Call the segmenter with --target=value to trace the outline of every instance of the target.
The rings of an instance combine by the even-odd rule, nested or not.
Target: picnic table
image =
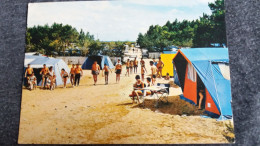
[[[158,107],[158,102],[164,99],[167,101],[168,104],[169,87],[163,86],[149,86],[151,87],[139,88],[134,88],[137,90],[142,90],[144,91],[142,97],[141,97],[143,101],[143,106],[144,104],[144,100],[146,99],[152,99],[148,96],[146,96],[146,91],[151,91],[154,93],[150,95],[150,97],[152,97],[153,100],[154,98],[155,100],[155,107]],[[166,84],[162,84],[160,85],[164,85]]]

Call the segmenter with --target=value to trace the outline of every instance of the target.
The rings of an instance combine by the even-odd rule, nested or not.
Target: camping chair
[[[158,101],[162,101],[165,100],[166,102],[167,103],[168,103],[168,99],[169,91],[170,84],[157,83],[157,86],[163,87],[167,87],[156,92],[157,97],[156,106],[157,108],[158,106]]]

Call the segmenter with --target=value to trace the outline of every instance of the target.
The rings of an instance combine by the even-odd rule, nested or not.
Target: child
[[[109,71],[109,68],[112,74],[112,70],[105,64],[104,63],[104,67],[102,71],[102,76],[104,76],[103,71],[105,71],[105,85],[109,84],[108,83],[108,79]]]
[[[170,78],[169,73],[167,73],[165,79],[165,80],[169,80]]]
[[[68,76],[68,74],[65,70],[64,67],[61,71],[61,74],[60,74],[62,78],[64,83],[64,87],[62,88],[66,88],[66,84]]]
[[[147,77],[147,87],[151,87],[152,86],[151,83],[151,78],[149,77]],[[151,91],[147,90],[146,91],[146,95],[151,95],[153,93]]]
[[[36,89],[37,84],[37,80],[33,72],[32,72],[31,76],[28,77],[28,81],[29,87],[30,90],[35,89]]]
[[[70,79],[72,87],[74,88],[75,76],[75,64],[73,64],[71,69],[70,72]]]

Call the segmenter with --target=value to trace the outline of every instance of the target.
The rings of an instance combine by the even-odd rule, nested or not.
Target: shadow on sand
[[[179,96],[169,96],[168,99],[168,103],[164,101],[162,102],[163,101],[158,102],[158,107],[155,107],[155,101],[151,99],[147,99],[144,101],[144,105],[143,107],[143,103],[137,104],[128,103],[118,104],[117,106],[132,106],[131,108],[149,109],[154,112],[165,113],[163,114],[180,115],[185,115],[189,116],[198,115],[203,115],[204,110],[198,110],[198,107],[189,103],[185,101],[180,99]]]

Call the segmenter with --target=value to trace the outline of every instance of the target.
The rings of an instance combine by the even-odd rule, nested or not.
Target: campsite
[[[59,3],[62,7],[56,9],[58,3],[33,3],[28,10],[28,26],[26,34],[26,40],[20,122],[18,144],[198,144],[233,143],[235,139],[233,118],[228,48],[226,39],[224,17],[225,13],[223,0],[217,0],[213,2],[205,1],[190,3],[198,8],[182,5],[176,5],[171,1],[167,1],[169,5],[161,5],[153,0],[151,0],[152,5],[144,5],[140,3],[125,1],[104,1]],[[180,11],[173,11],[172,8],[185,11],[186,15],[172,15]],[[35,17],[38,13],[45,18],[41,23]]]
[[[84,76],[79,87],[75,88],[69,87],[64,90],[60,85],[53,91],[49,91],[38,89],[34,91],[23,89],[23,94],[20,129],[19,139],[19,143],[31,143],[38,144],[43,143],[50,144],[59,143],[63,144],[90,143],[112,143],[190,143],[216,143],[225,143],[229,141],[224,136],[227,129],[226,125],[230,124],[230,120],[219,121],[215,118],[211,118],[203,112],[206,110],[201,111],[194,105],[181,99],[182,93],[182,88],[174,84],[174,77],[169,80],[160,79],[156,82],[171,84],[168,105],[160,101],[158,109],[154,105],[154,99],[149,99],[145,100],[145,107],[137,104],[132,104],[129,95],[131,92],[135,74],[131,74],[130,77],[125,77],[125,67],[122,76],[122,82],[115,85],[115,73],[112,73],[109,79],[109,85],[104,85],[104,78],[100,74],[97,86],[93,86],[93,82],[90,70],[84,70]],[[150,59],[145,59],[145,63],[148,68]],[[149,69],[147,75],[151,74]],[[138,73],[141,73],[139,68]]]

